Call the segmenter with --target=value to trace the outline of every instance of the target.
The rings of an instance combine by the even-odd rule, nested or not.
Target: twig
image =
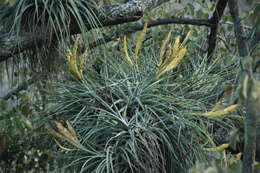
[[[218,24],[223,25],[234,25],[234,23],[228,21],[226,22],[221,22]],[[253,27],[246,25],[241,25],[242,27],[246,29],[251,30]]]
[[[252,33],[253,31],[253,35],[251,41],[249,45],[250,49],[250,52],[254,51],[260,41],[260,28],[256,26],[257,27],[253,28]]]
[[[207,53],[208,58],[208,62],[211,62],[212,56],[216,46],[217,37],[218,27],[219,22],[222,16],[227,5],[228,0],[219,0],[217,4],[214,12],[212,17],[211,17],[210,21],[212,25],[210,29],[211,30],[210,33],[208,43],[208,55]]]

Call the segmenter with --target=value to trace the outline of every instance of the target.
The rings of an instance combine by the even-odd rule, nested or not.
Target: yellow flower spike
[[[171,49],[170,54],[165,60],[162,60],[163,56],[165,56],[165,50],[171,36],[171,33],[169,33],[160,50],[160,63],[158,67],[158,71],[156,75],[156,78],[158,78],[163,74],[167,72],[176,68],[180,63],[184,57],[187,52],[185,45],[189,37],[191,32],[188,32],[185,38],[181,44],[180,42],[180,38],[181,37],[177,36],[175,41],[174,44]]]
[[[64,136],[57,132],[52,128],[51,127],[49,124],[45,124],[45,127],[52,136],[53,134],[53,136],[62,140],[66,140],[66,138]]]
[[[67,119],[66,124],[68,128],[68,129],[73,136],[76,136],[76,132],[74,128],[73,128],[71,124]]]
[[[177,36],[177,37],[174,44],[172,48],[172,54],[176,54],[179,50],[180,46],[180,36]]]
[[[60,121],[56,120],[55,119],[55,123],[58,129],[58,130],[60,133],[61,134],[66,137],[68,136],[66,135],[70,133],[63,125]]]
[[[132,66],[134,66],[134,65],[128,53],[127,40],[125,35],[124,34],[123,43],[123,47],[125,55],[125,58],[128,64]]]
[[[82,79],[83,77],[82,73],[79,71],[77,61],[77,52],[79,44],[79,38],[78,36],[74,44],[72,49],[68,51],[70,52],[68,53],[67,57],[69,64],[70,68],[72,72],[75,76],[76,77],[79,79]]]
[[[222,105],[222,99],[220,99],[215,105],[212,110],[212,112],[214,112],[220,110],[220,109]]]
[[[237,109],[238,105],[236,104],[234,105],[232,105],[222,110],[211,111],[209,112],[198,114],[200,113],[194,113],[193,115],[208,117],[220,117],[231,113]]]
[[[169,48],[170,46],[169,42],[171,37],[171,32],[169,32],[166,39],[164,40],[160,49],[160,55],[159,53],[160,60],[158,66],[157,64],[158,69],[160,69],[162,65],[165,61],[166,59],[167,61],[167,56],[168,58],[171,54],[171,50],[170,49],[172,48]]]
[[[188,40],[190,36],[191,32],[192,31],[189,31],[186,36],[184,40],[182,42],[180,46],[181,48],[184,47]]]
[[[161,68],[164,68],[178,55],[180,43],[180,38],[178,35],[173,46],[171,52],[170,56],[166,58],[166,60],[162,63]]]
[[[160,55],[159,56],[161,60],[165,54],[167,46],[170,40],[171,36],[171,32],[169,32],[165,40],[164,40],[162,45],[160,49]]]
[[[204,151],[213,152],[217,152],[222,151],[228,148],[230,144],[228,143],[224,144],[223,144],[219,146],[210,148],[204,148]]]
[[[77,137],[73,136],[68,129],[65,128],[62,124],[62,123],[56,120],[55,123],[60,133],[61,134],[65,137],[67,141],[75,144],[80,144],[79,139],[78,141]]]
[[[80,79],[84,79],[83,78],[84,64],[86,61],[88,57],[88,51],[87,48],[83,54],[82,54],[80,58],[79,69],[79,75]]]
[[[187,50],[188,49],[184,48],[182,49],[178,52],[174,54],[174,53],[171,55],[169,59],[171,59],[171,62],[170,60],[167,64],[163,64],[165,65],[159,70],[157,74],[157,78],[161,76],[163,74],[167,72],[176,68],[184,57],[187,51]]]
[[[79,35],[76,39],[76,41],[75,41],[73,46],[72,53],[74,55],[77,55],[77,52],[79,44]],[[75,57],[76,57],[77,56],[75,56]]]
[[[135,63],[137,64],[135,64],[138,68],[138,66],[140,63],[139,51],[142,46],[143,41],[144,41],[147,29],[147,24],[149,23],[145,22],[143,29],[140,34],[138,40],[137,40],[134,54],[135,56]]]
[[[71,143],[79,145],[80,143],[79,139],[77,138],[75,130],[73,128],[69,122],[67,120],[66,122],[68,129],[64,127],[62,123],[56,120],[55,119],[55,123],[58,129],[58,132],[57,132],[52,128],[51,127],[49,124],[45,124],[45,128],[47,129],[49,133],[53,135],[55,138],[67,141]],[[60,144],[59,146],[62,148]]]
[[[176,57],[175,55],[173,59],[172,57],[172,60],[170,64],[169,65],[169,70],[174,69],[176,68],[184,57],[187,51],[187,50],[188,49],[185,48],[181,49],[178,53]]]

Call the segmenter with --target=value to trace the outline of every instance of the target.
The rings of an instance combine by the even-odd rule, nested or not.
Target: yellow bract
[[[228,160],[228,164],[231,165],[239,161],[240,160],[241,160],[242,153],[241,152],[234,155],[231,155],[229,159]]]
[[[71,143],[75,145],[80,145],[80,142],[73,127],[72,126],[69,121],[66,121],[66,128],[60,121],[56,120],[55,119],[55,123],[58,130],[57,131],[52,128],[49,124],[46,124],[45,127],[48,131],[51,134],[57,139],[64,140]],[[69,151],[70,149],[71,151],[73,150],[62,146],[61,145],[56,139],[57,144],[61,147],[61,148]]]
[[[220,99],[215,105],[212,109],[212,110],[210,111],[215,112],[221,109],[222,103],[222,99]]]
[[[171,37],[171,33],[170,31],[166,39],[164,40],[160,50],[160,57],[159,55],[160,59],[160,65],[163,61],[163,57],[164,57],[166,53],[167,47],[169,44],[169,42]]]
[[[230,144],[228,143],[224,144],[223,144],[219,146],[210,148],[204,148],[205,151],[214,152],[218,152],[224,150],[229,147]]]
[[[232,105],[224,109],[220,110],[217,109],[216,111],[216,108],[213,108],[213,110],[209,112],[203,113],[193,113],[193,115],[208,117],[218,117],[226,115],[231,113],[237,109],[238,105],[236,104],[234,105]]]
[[[140,62],[139,51],[142,46],[143,41],[144,41],[147,29],[147,21],[144,25],[143,30],[142,30],[136,43],[135,51],[134,56],[135,54],[135,61],[136,59],[135,63],[137,67],[139,66]]]
[[[158,71],[156,75],[156,78],[158,78],[165,73],[176,68],[184,57],[187,51],[186,47],[185,46],[188,39],[190,35],[190,32],[189,32],[182,43],[180,41],[180,37],[178,36],[172,48],[171,49],[170,55],[168,57],[164,57],[166,50],[166,46],[168,43],[170,39],[171,34],[169,33],[166,39],[163,43],[160,52],[160,63],[158,67]]]
[[[137,68],[138,68],[138,67],[140,63],[139,51],[142,46],[143,41],[144,41],[147,29],[147,21],[144,25],[143,29],[140,34],[136,43],[134,54],[135,58],[134,63],[132,60],[129,55],[128,51],[127,40],[125,35],[123,38],[123,47],[125,55],[125,59],[128,64]]]
[[[77,53],[78,49],[79,41],[79,37],[77,37],[77,38],[72,49],[70,49],[67,55],[68,62],[71,70],[74,76],[79,79],[81,80],[83,79],[83,75],[84,63],[88,57],[88,52],[86,48],[85,52],[80,56],[79,57]],[[78,60],[78,59],[80,59],[79,63]]]
[[[134,65],[134,64],[131,59],[128,52],[127,41],[126,36],[124,36],[123,41],[123,45],[125,56],[125,58],[128,64],[132,66]]]

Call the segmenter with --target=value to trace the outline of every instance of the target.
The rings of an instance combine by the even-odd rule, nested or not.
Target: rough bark
[[[208,44],[208,52],[207,57],[208,55],[209,59],[208,61],[211,61],[211,58],[214,52],[216,46],[217,38],[218,26],[225,9],[227,5],[228,0],[219,0],[217,4],[214,12],[210,20],[212,25],[210,29],[211,29],[210,32]]]
[[[161,5],[162,4],[170,0],[131,0],[123,4],[103,7],[96,14],[100,24],[98,27],[102,27],[120,24],[139,20],[144,14],[146,12]],[[20,32],[19,34],[13,33],[10,34],[6,33],[0,35],[0,62],[7,60],[10,57],[26,50],[33,48],[35,44],[43,44],[50,39],[48,35],[41,33],[43,32],[35,32],[34,34],[29,32]],[[77,34],[81,32],[80,27],[76,25],[71,25],[70,32],[72,34]],[[89,30],[94,29],[90,27],[91,25],[86,22],[87,29]],[[40,31],[40,27],[39,30]]]
[[[242,57],[248,56],[249,52],[248,53],[248,48],[247,44],[245,40],[246,36],[245,36],[243,28],[240,22],[239,14],[239,10],[238,7],[237,2],[233,2],[233,0],[229,1],[230,14],[231,14],[234,24],[234,29],[235,35],[237,39],[236,41],[238,46],[239,55]]]
[[[248,45],[247,45],[242,25],[241,25],[240,21],[238,5],[236,0],[229,0],[228,4],[230,9],[230,13],[234,22],[234,30],[236,38],[238,48],[239,52],[239,56],[243,58],[242,60],[243,70],[241,76],[245,76],[241,82],[242,88],[240,92],[242,93],[239,99],[243,104],[246,109],[246,118],[244,124],[245,133],[244,136],[245,142],[244,147],[244,151],[242,171],[244,173],[254,173],[254,166],[256,150],[256,131],[257,127],[256,124],[257,120],[260,116],[259,114],[260,92],[259,88],[260,86],[259,82],[254,79],[253,74],[252,65],[251,63],[252,59],[249,55]]]

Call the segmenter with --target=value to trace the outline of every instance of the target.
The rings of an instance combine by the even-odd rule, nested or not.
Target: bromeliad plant
[[[101,25],[96,15],[96,11],[99,7],[100,1],[88,0],[12,0],[12,3],[6,3],[3,8],[1,8],[0,24],[3,31],[14,35],[18,35],[22,32],[27,32],[31,33],[30,37],[35,39],[34,45],[33,45],[31,50],[22,52],[22,58],[19,58],[19,61],[14,61],[14,63],[29,64],[30,65],[28,69],[32,69],[32,71],[45,72],[51,72],[61,70],[63,59],[60,54],[69,43],[72,33],[70,32],[75,32],[75,27],[84,36],[82,40],[86,44],[88,44],[88,40],[86,36],[86,31]],[[101,33],[96,30],[91,33],[98,37],[101,37]],[[41,40],[41,45],[37,40],[39,35],[45,36],[43,40]]]
[[[185,45],[189,35],[188,33],[182,44],[178,36],[173,47],[169,46],[171,33],[163,43],[159,57],[151,52],[149,47],[145,48],[142,54],[140,52],[147,28],[146,23],[135,47],[133,56],[129,55],[126,36],[123,44],[125,61],[120,61],[120,58],[105,58],[98,73],[93,69],[85,69],[84,75],[76,60],[75,51],[75,45],[68,57],[70,67],[74,76],[80,79],[57,84],[57,91],[53,99],[54,107],[51,112],[71,122],[61,125],[55,121],[56,128],[50,125],[46,126],[50,132],[59,141],[58,145],[65,151],[66,158],[70,161],[69,168],[81,172],[94,172],[98,173],[109,172],[118,173],[127,172],[138,173],[142,172],[161,173],[185,172],[193,165],[196,160],[207,160],[205,148],[215,147],[212,128],[221,128],[226,132],[235,125],[227,117],[224,122],[209,116],[205,117],[202,113],[193,112],[203,112],[211,107],[206,103],[215,102],[216,98],[215,92],[219,89],[219,84],[225,79],[216,75],[220,73],[224,76],[223,72],[213,71],[214,65],[207,66],[202,65],[203,61],[197,61],[193,68],[186,70],[176,68],[183,58],[187,50]],[[231,113],[230,109],[223,111],[219,108],[213,111],[222,115]],[[176,69],[176,73],[169,73],[172,69]],[[203,116],[195,116],[199,114]]]

